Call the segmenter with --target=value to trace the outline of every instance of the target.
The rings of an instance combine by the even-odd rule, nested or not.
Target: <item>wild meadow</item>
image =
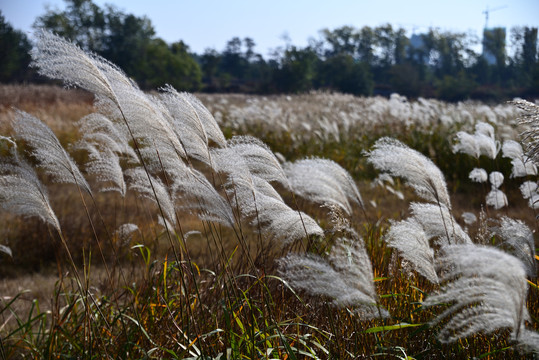
[[[43,75],[65,84],[65,88],[48,85],[0,86],[0,276],[0,353],[2,358],[175,359],[325,359],[392,358],[402,359],[533,358],[539,350],[539,289],[535,240],[539,151],[539,107],[522,99],[497,105],[472,102],[448,103],[430,99],[409,100],[399,95],[367,98],[320,92],[299,95],[261,96],[180,93],[170,86],[145,93],[115,65],[45,31],[32,51],[33,66]]]

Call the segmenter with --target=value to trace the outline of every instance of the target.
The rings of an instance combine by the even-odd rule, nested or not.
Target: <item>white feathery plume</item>
[[[498,188],[503,184],[504,178],[503,174],[502,173],[497,171],[492,171],[489,176],[489,180],[493,188]]]
[[[520,331],[518,338],[517,349],[522,352],[528,353],[530,352],[539,353],[539,333],[529,330],[523,327]]]
[[[391,226],[384,238],[389,247],[396,249],[402,257],[414,265],[415,270],[433,283],[438,283],[438,277],[436,273],[434,262],[434,250],[430,247],[429,240],[422,226],[414,217],[397,222],[391,222]]]
[[[50,205],[48,195],[46,189],[38,178],[33,168],[28,164],[14,157],[14,163],[0,163],[0,207],[15,214],[27,217],[38,217],[43,221],[53,226],[59,232],[61,232],[60,224],[53,210]]]
[[[133,233],[137,231],[139,231],[139,227],[135,224],[130,223],[126,223],[124,224],[119,226],[115,232],[115,234],[120,242],[123,244],[127,244],[131,239]]]
[[[476,124],[476,131],[474,135],[475,139],[478,149],[480,155],[484,155],[492,159],[495,159],[500,149],[499,147],[500,143],[495,140],[494,129],[490,124],[484,122],[480,122]]]
[[[505,140],[502,147],[502,152],[503,156],[511,159],[520,158],[522,157],[524,153],[522,147],[517,141],[511,140]]]
[[[236,136],[231,139],[228,142],[227,148],[233,150],[238,155],[229,161],[237,161],[237,156],[241,156],[250,173],[254,176],[262,178],[269,182],[277,181],[287,188],[289,188],[288,180],[280,163],[269,147],[257,138],[250,136]]]
[[[80,143],[79,148],[87,149],[89,160],[86,164],[86,171],[90,174],[94,174],[98,181],[111,184],[110,185],[99,190],[104,192],[109,191],[116,191],[124,198],[127,189],[123,174],[123,170],[120,164],[120,160],[117,153],[108,148],[104,147],[100,148],[100,151],[94,144],[88,143]]]
[[[176,225],[176,217],[172,200],[168,190],[164,184],[158,179],[148,174],[142,168],[138,167],[126,171],[125,174],[130,180],[129,184],[129,188],[137,192],[142,196],[149,199],[158,204],[164,215],[167,221],[173,225]]]
[[[521,336],[525,321],[530,319],[526,308],[527,284],[525,269],[520,260],[495,248],[475,245],[452,245],[443,248],[439,263],[445,265],[442,280],[446,282],[439,293],[428,296],[422,305],[429,306],[448,303],[452,304],[435,319],[434,324],[448,318],[438,335],[440,342],[451,342],[478,332],[487,334],[502,328],[507,328],[511,330],[511,339],[518,341]]]
[[[221,147],[226,146],[226,140],[218,124],[207,108],[203,105],[197,97],[188,93],[178,93],[172,86],[168,85],[161,89],[165,92],[160,96],[171,112],[175,119],[179,120],[185,127],[191,129],[188,131],[195,134],[207,147],[210,140]]]
[[[537,192],[538,186],[536,182],[531,181],[527,181],[523,183],[522,183],[520,187],[520,190],[524,199],[528,199],[537,194]]]
[[[79,130],[82,134],[80,142],[83,143],[94,143],[99,145],[99,148],[106,147],[119,155],[125,156],[128,162],[135,164],[139,162],[136,154],[132,147],[129,144],[129,133],[124,123],[117,122],[113,122],[107,117],[99,113],[93,113],[84,117],[77,122]]]
[[[449,209],[451,209],[450,200],[445,180],[443,175],[437,166],[429,159],[420,153],[408,147],[397,140],[385,137],[380,139],[376,142],[372,151],[366,153],[369,162],[373,164],[377,169],[387,172],[393,176],[403,177],[411,187],[413,187],[417,194],[428,201],[445,205]]]
[[[463,220],[466,225],[470,225],[474,224],[477,220],[477,216],[473,213],[469,212],[463,212],[461,216]]]
[[[512,170],[511,177],[523,177],[529,175],[537,175],[537,166],[525,155],[521,145],[517,142],[513,140],[506,140],[504,143],[502,148],[503,156],[511,159],[512,166]]]
[[[298,195],[304,198],[317,203],[334,205],[338,206],[350,216],[353,211],[351,201],[363,207],[362,199],[358,189],[353,179],[346,170],[332,160],[317,158],[310,158],[297,161],[293,163],[286,163],[284,166],[292,191]]]
[[[184,93],[179,93],[169,85],[162,89],[165,92],[158,95],[160,100],[168,110],[171,116],[172,125],[177,137],[180,139],[188,156],[201,161],[211,166],[211,160],[208,147],[208,137],[204,126],[201,121],[201,119],[196,110],[189,100],[190,96]]]
[[[530,228],[521,221],[512,219],[507,216],[502,217],[500,226],[494,229],[495,233],[499,235],[504,240],[503,245],[506,245],[510,246],[511,253],[516,257],[521,260],[525,267],[528,276],[535,278],[537,275],[537,269],[535,259],[535,243],[533,233]]]
[[[494,139],[495,135],[495,131],[493,126],[491,124],[484,122],[478,122],[475,126],[475,130],[476,134],[478,134],[486,136],[490,138]]]
[[[486,199],[486,204],[493,207],[497,210],[498,210],[508,205],[508,201],[506,196],[503,191],[502,191],[498,189],[494,188],[487,194]]]
[[[479,158],[480,155],[484,155],[492,159],[495,159],[499,151],[499,142],[495,141],[494,128],[490,124],[483,122],[476,123],[475,132],[473,135],[463,131],[459,131],[456,135],[457,142],[453,147],[453,152],[460,152]]]
[[[461,152],[467,154],[476,158],[478,158],[480,155],[478,147],[476,143],[476,138],[472,135],[468,133],[463,131],[459,131],[456,135],[457,142],[453,147],[453,153]]]
[[[518,119],[520,125],[525,125],[528,129],[521,134],[521,138],[525,145],[526,153],[535,164],[539,164],[539,106],[531,102],[524,100],[516,100],[511,102],[514,105],[521,109],[522,112]]]
[[[286,205],[281,197],[268,181],[252,174],[251,173],[250,166],[259,171],[254,163],[254,157],[250,158],[246,151],[248,147],[243,147],[238,148],[234,146],[224,148],[212,149],[212,155],[214,170],[217,172],[222,172],[227,174],[227,181],[225,185],[226,190],[231,196],[235,205],[240,211],[243,218],[251,219],[254,226],[258,225],[263,232],[271,234],[279,229],[272,230],[272,226],[275,225],[270,214],[262,214],[263,208],[264,200],[275,202],[275,206],[282,209],[286,213],[293,210]],[[266,150],[260,149],[255,145],[256,149],[255,153],[261,151],[265,156]],[[265,224],[262,224],[261,218],[265,218]],[[305,236],[305,229],[302,234],[298,238]],[[298,213],[300,220],[302,215]],[[269,178],[275,177],[265,176]]]
[[[436,238],[441,245],[454,244],[471,244],[472,242],[468,235],[460,226],[446,207],[442,205],[419,203],[411,203],[410,207],[414,217],[422,226],[428,238]]]
[[[331,250],[328,261],[316,255],[309,255],[290,254],[279,260],[280,273],[292,288],[303,290],[313,296],[323,296],[333,299],[332,304],[339,307],[350,307],[364,319],[369,319],[379,317],[385,317],[389,315],[385,309],[380,308],[377,304],[377,297],[373,281],[372,266],[361,241],[350,242],[344,239],[339,239]]]
[[[97,96],[111,99],[114,103],[119,104],[111,83],[124,82],[128,82],[124,86],[129,85],[130,81],[119,68],[98,55],[87,53],[74,44],[48,31],[39,31],[34,34],[36,41],[35,45],[31,52],[32,59],[33,61],[31,65],[38,68],[39,73],[50,78],[63,80],[67,85],[80,87],[89,91]]]
[[[472,181],[482,183],[487,181],[488,177],[487,171],[481,168],[475,168],[470,172],[469,177]]]
[[[13,123],[13,127],[16,133],[16,136],[28,142],[32,148],[31,154],[38,160],[39,164],[45,171],[55,182],[66,183],[73,183],[79,186],[90,194],[92,193],[89,185],[81,173],[74,161],[61,145],[57,137],[47,125],[35,117],[25,112],[18,111]]]
[[[97,55],[85,52],[75,45],[57,36],[45,31],[40,31],[35,34],[37,42],[32,52],[33,66],[38,68],[40,74],[53,78],[64,80],[68,84],[78,86],[95,94],[99,101],[96,105],[102,112],[115,116],[115,120],[125,121],[133,138],[137,140],[142,148],[142,156],[154,171],[161,170],[161,165],[167,170],[175,164],[168,160],[176,156],[185,157],[186,155],[182,146],[166,118],[169,114],[164,112],[165,108],[153,101],[136,86],[119,68]],[[148,151],[147,147],[152,147],[152,151]]]
[[[235,222],[233,213],[231,208],[227,201],[221,196],[210,182],[206,178],[203,174],[196,170],[186,168],[187,171],[179,172],[172,178],[173,182],[171,187],[173,198],[178,205],[177,207],[184,210],[196,210],[197,215],[203,220],[211,221],[215,221],[232,228]]]
[[[530,175],[537,175],[537,166],[530,160],[526,158],[516,158],[511,160],[512,168],[511,178],[520,177],[524,177]]]
[[[243,218],[250,219],[252,225],[273,239],[278,239],[287,244],[307,236],[323,236],[323,231],[314,219],[301,212],[291,209],[269,183],[268,179],[278,180],[282,177],[278,174],[282,171],[279,164],[269,150],[265,146],[260,146],[250,138],[240,138],[239,142],[233,142],[230,147],[219,149],[212,149],[212,157],[215,171],[228,173],[228,179],[226,186]],[[261,159],[262,164],[256,165],[256,158]],[[262,174],[263,177],[256,176],[250,172]]]
[[[201,102],[198,98],[191,94],[185,94],[186,98],[195,109],[203,125],[207,135],[208,139],[212,141],[219,146],[222,147],[226,146],[226,140],[222,132],[220,127],[217,122],[213,116],[209,111]]]
[[[250,178],[247,176],[233,176],[230,182],[233,183],[234,199],[243,217],[250,220],[253,226],[261,229],[262,233],[266,235],[272,239],[279,240],[284,244],[288,244],[308,236],[323,236],[323,231],[315,220],[304,213],[292,209],[287,205],[283,201],[278,194],[274,191],[269,190],[271,185],[267,184],[266,180],[253,176]]]
[[[178,160],[187,157],[184,146],[177,137],[170,120],[172,117],[167,109],[156,97],[152,97],[146,94],[133,84],[133,86],[123,89],[119,89],[122,113],[128,125],[132,135],[138,142],[142,156],[150,170],[157,173],[163,170],[168,172],[172,172]]]
[[[498,189],[503,183],[504,177],[502,173],[495,171],[489,175],[489,180],[491,184],[491,191],[487,194],[486,199],[486,204],[493,207],[497,210],[503,207],[508,205],[508,201],[506,196],[503,191]]]
[[[488,137],[484,135],[476,135],[476,140],[479,151],[480,154],[486,156],[491,159],[495,159],[500,151],[500,145],[499,141],[493,139],[495,138]]]

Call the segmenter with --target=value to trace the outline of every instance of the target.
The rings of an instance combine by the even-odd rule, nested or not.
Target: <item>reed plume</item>
[[[404,178],[419,196],[430,202],[441,204],[451,210],[450,200],[444,176],[436,165],[429,159],[417,151],[410,148],[399,141],[394,139],[385,137],[378,140],[374,145],[374,149],[366,153],[368,161],[373,164],[375,168],[389,173],[390,175]]]
[[[525,322],[530,319],[526,306],[527,286],[525,266],[515,257],[492,247],[472,245],[451,245],[443,248],[439,261],[443,269],[441,280],[445,283],[439,292],[428,296],[422,305],[429,306],[450,303],[449,307],[445,310],[434,320],[433,324],[439,323],[446,319],[438,335],[440,342],[453,342],[459,339],[479,332],[487,334],[503,328],[511,330],[511,339],[517,342],[532,338],[524,330]]]
[[[371,262],[365,250],[362,240],[353,241],[341,238],[333,245],[328,260],[314,254],[301,255],[292,253],[279,260],[280,275],[285,278],[292,288],[303,290],[313,296],[322,296],[331,299],[334,306],[341,307],[350,307],[364,319],[369,319],[379,317],[385,317],[389,315],[385,309],[380,308],[377,304],[377,296],[373,279]]]

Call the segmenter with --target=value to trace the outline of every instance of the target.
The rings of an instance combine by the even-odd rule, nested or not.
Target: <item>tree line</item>
[[[211,92],[236,92],[265,94],[280,93],[299,93],[314,90],[336,91],[358,95],[388,95],[393,92],[412,97],[433,97],[453,101],[471,98],[497,101],[517,96],[524,97],[539,96],[539,64],[537,27],[518,27],[511,29],[509,35],[512,53],[508,55],[505,28],[494,28],[484,32],[482,41],[472,34],[445,32],[432,28],[426,32],[407,36],[405,30],[388,24],[375,27],[363,27],[343,26],[332,30],[324,29],[304,47],[295,46],[287,42],[266,59],[255,51],[256,44],[252,38],[235,37],[228,41],[222,51],[208,49],[201,54],[193,53],[183,41],[168,43],[157,36],[149,18],[126,13],[110,5],[100,7],[90,0],[66,0],[66,9],[62,11],[49,9],[35,20],[34,27],[50,30],[107,59],[121,68],[144,89],[153,89],[168,84],[180,90]],[[43,81],[28,67],[31,42],[25,34],[13,28],[0,12],[0,82]]]

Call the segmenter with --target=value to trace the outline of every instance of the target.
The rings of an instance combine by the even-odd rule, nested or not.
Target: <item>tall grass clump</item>
[[[22,306],[29,293],[20,290],[1,299],[0,352],[4,358],[85,358],[270,359],[388,357],[411,358],[519,358],[539,352],[536,317],[539,306],[533,212],[537,201],[536,105],[517,101],[520,111],[511,106],[454,105],[423,99],[412,102],[396,94],[387,99],[317,93],[292,97],[248,100],[241,107],[242,96],[206,98],[207,107],[194,95],[179,92],[167,85],[153,93],[145,93],[114,64],[48,32],[37,32],[32,64],[42,75],[88,91],[94,96],[92,111],[76,120],[76,135],[61,138],[40,117],[18,109],[9,114],[9,129],[0,139],[0,200],[7,234],[34,234],[47,238],[55,254],[55,268],[49,272],[55,280],[45,301],[32,298],[30,306]],[[2,267],[22,256],[16,249],[22,237],[0,247]],[[520,220],[514,216],[514,203],[530,205],[531,216]],[[465,204],[456,190],[480,188]],[[518,117],[525,128],[522,144],[515,135]],[[42,224],[23,222],[17,217],[38,219]],[[320,107],[325,100],[333,105]]]

